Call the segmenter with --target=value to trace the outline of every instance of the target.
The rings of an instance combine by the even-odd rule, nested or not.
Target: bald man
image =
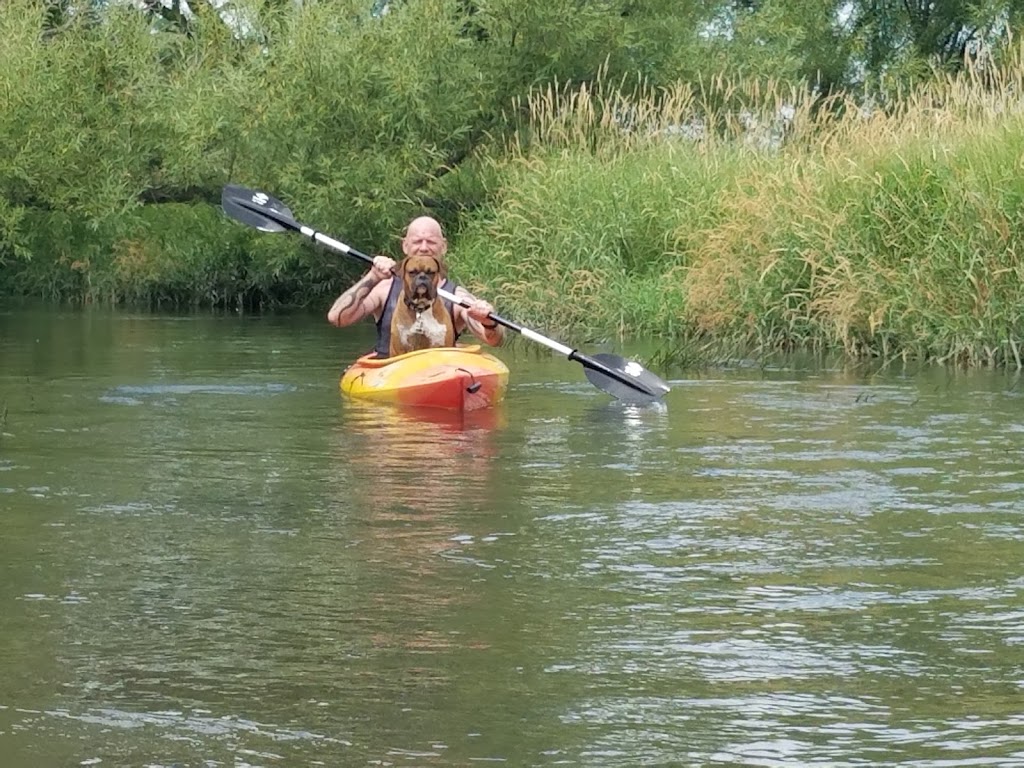
[[[338,327],[348,326],[370,315],[374,317],[377,327],[377,341],[375,348],[378,357],[387,357],[389,353],[391,318],[401,293],[402,283],[394,278],[392,270],[396,265],[394,260],[385,256],[376,256],[369,271],[360,280],[338,297],[328,312],[328,321]],[[502,343],[504,336],[502,327],[487,318],[494,308],[488,302],[477,299],[464,289],[456,286],[446,279],[441,286],[469,302],[468,307],[446,302],[446,307],[452,316],[456,338],[467,329],[475,336],[489,345],[496,346]],[[440,222],[430,217],[425,216],[414,219],[408,226],[402,241],[402,251],[405,256],[431,256],[443,263],[448,247]]]

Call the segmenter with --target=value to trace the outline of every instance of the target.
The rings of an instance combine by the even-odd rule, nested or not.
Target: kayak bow
[[[376,358],[373,353],[360,357],[341,375],[340,386],[342,393],[353,398],[393,403],[408,406],[441,408],[470,411],[490,407],[503,399],[508,383],[509,369],[499,359],[482,351],[479,345],[424,349],[389,358]]]

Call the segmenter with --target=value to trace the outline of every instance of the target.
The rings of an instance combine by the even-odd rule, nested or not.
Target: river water
[[[338,331],[316,317],[175,315],[10,306],[0,314],[0,764],[7,768],[98,766],[623,766],[1023,766],[1024,737],[1024,395],[1016,378],[992,371],[846,372],[792,365],[667,372],[674,387],[663,407],[620,407],[586,382],[581,367],[521,342],[499,352],[513,370],[507,402],[472,420],[418,417],[342,400],[336,384],[343,365],[371,343],[367,327]]]

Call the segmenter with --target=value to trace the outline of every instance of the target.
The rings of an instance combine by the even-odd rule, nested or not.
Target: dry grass
[[[1009,48],[999,69],[971,69],[959,77],[942,77],[882,108],[869,109],[847,102],[817,105],[808,90],[776,83],[739,82],[722,78],[653,91],[640,82],[552,87],[531,95],[524,105],[531,117],[508,156],[495,162],[503,183],[492,215],[470,228],[465,241],[472,268],[490,276],[517,310],[559,325],[650,335],[671,327],[679,340],[717,338],[725,345],[771,350],[798,348],[839,349],[852,356],[1019,365],[1018,341],[1024,334],[1018,308],[1024,304],[1024,105],[1024,47]]]

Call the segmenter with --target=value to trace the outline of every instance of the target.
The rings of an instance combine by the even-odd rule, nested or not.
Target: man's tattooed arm
[[[378,282],[378,280],[371,272],[340,295],[329,310],[328,318],[331,323],[337,326],[345,326],[356,322],[364,317],[367,313],[364,305],[364,301]]]

